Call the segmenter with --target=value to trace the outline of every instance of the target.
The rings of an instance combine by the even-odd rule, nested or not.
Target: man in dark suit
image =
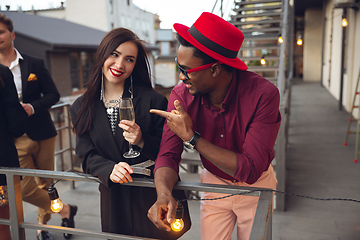
[[[26,168],[48,170],[54,170],[54,164],[55,142],[57,133],[48,109],[59,100],[60,95],[49,73],[44,66],[43,60],[35,58],[19,52],[14,48],[14,43],[15,35],[12,20],[3,14],[0,14],[0,63],[10,68],[13,75],[18,94],[22,102],[22,106],[28,115],[25,125],[25,135],[15,139],[15,144],[19,155],[20,167]],[[36,182],[34,177],[24,176],[21,184],[23,200],[32,204],[38,207],[38,220],[39,224],[46,224],[51,217],[50,200],[48,193],[49,184],[53,179],[36,178]],[[77,206],[73,206],[65,203],[63,208],[59,213],[62,218],[62,226],[69,227],[74,227],[74,216],[77,210]],[[53,239],[51,235],[47,232],[38,230],[37,237],[39,240],[46,239]],[[72,234],[64,234],[65,238],[70,238]]]

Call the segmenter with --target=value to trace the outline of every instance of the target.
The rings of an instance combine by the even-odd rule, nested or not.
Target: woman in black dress
[[[184,203],[185,217],[185,228],[179,233],[158,230],[147,217],[147,211],[156,200],[156,192],[155,188],[137,187],[132,187],[122,184],[132,181],[132,177],[143,177],[153,179],[153,174],[151,170],[151,177],[134,173],[131,165],[137,164],[150,160],[155,160],[158,154],[164,120],[165,119],[149,112],[152,108],[166,110],[167,106],[167,99],[152,88],[150,78],[149,66],[145,48],[143,42],[130,30],[123,28],[119,28],[111,31],[104,37],[97,50],[91,76],[88,83],[87,91],[75,101],[71,108],[71,115],[77,139],[76,154],[83,158],[83,171],[97,177],[102,181],[99,187],[101,195],[101,217],[102,231],[144,237],[166,239],[176,239],[182,235],[189,229],[191,224],[186,203]],[[135,112],[135,122],[126,121],[119,123],[119,103],[122,98],[132,98]],[[129,150],[129,142],[133,145],[134,150],[141,152],[140,156],[133,158],[124,158],[122,154]],[[177,191],[178,199],[184,199],[185,195],[183,191]]]

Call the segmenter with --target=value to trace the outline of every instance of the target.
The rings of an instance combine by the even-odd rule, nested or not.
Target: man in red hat
[[[176,62],[180,71],[180,78],[183,82],[175,87],[170,96],[167,112],[156,110],[150,111],[166,118],[160,150],[155,165],[155,183],[158,195],[156,203],[149,209],[148,216],[158,228],[170,231],[168,224],[174,221],[176,206],[176,201],[172,196],[172,189],[178,179],[179,164],[184,146],[198,151],[205,169],[201,173],[201,182],[205,183],[269,188],[276,189],[277,182],[271,162],[274,157],[274,146],[281,120],[279,109],[280,96],[277,88],[266,79],[250,71],[246,71],[247,67],[237,56],[239,50],[243,41],[244,36],[240,30],[214,14],[204,12],[190,28],[180,24],[174,24],[180,45]],[[244,240],[249,238],[258,201],[258,197],[238,195],[212,201],[201,201],[201,238],[206,240],[230,239],[236,222],[238,239]],[[221,197],[227,194],[210,193],[205,192],[202,197],[208,199]]]

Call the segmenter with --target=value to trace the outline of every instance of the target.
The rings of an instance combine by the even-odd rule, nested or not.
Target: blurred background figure
[[[49,170],[54,171],[54,165],[55,143],[57,133],[48,109],[59,101],[60,95],[49,73],[45,68],[43,60],[20,53],[14,47],[15,32],[12,20],[3,14],[0,14],[0,63],[8,67],[12,72],[18,95],[22,97],[22,106],[29,117],[23,123],[25,126],[25,134],[15,139],[15,145],[18,152],[20,164],[22,168]],[[38,224],[45,224],[50,220],[52,212],[50,208],[50,199],[48,193],[49,183],[53,183],[53,179],[36,178],[29,176],[24,176],[21,182],[22,195],[23,200],[38,207]],[[77,206],[64,204],[63,210],[59,212],[62,218],[61,226],[68,227],[75,227],[74,218],[77,211]],[[37,230],[37,238],[40,240],[49,239],[53,239],[49,232]],[[69,238],[73,235],[64,233],[64,238]]]
[[[17,95],[12,73],[8,68],[0,64],[0,167],[19,167],[19,161],[17,152],[13,138],[17,138],[24,134],[25,128],[25,122],[27,115],[25,111],[20,104]],[[0,218],[9,219],[9,205],[7,192],[6,179],[5,175],[1,174],[0,177]],[[5,225],[0,225],[0,240],[7,240],[11,239],[9,226]]]

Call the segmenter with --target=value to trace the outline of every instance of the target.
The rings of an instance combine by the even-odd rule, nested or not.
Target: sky
[[[190,27],[196,20],[200,16],[202,12],[211,12],[216,1],[216,0],[147,0],[133,0],[133,3],[142,9],[152,13],[158,14],[162,22],[161,23],[160,27],[164,29],[172,29],[172,25],[175,23],[180,23]],[[33,5],[35,9],[40,9],[56,7],[60,7],[60,0],[0,0],[1,10],[5,10],[7,5],[11,6],[10,10],[17,10],[19,5],[24,10],[29,10]]]

